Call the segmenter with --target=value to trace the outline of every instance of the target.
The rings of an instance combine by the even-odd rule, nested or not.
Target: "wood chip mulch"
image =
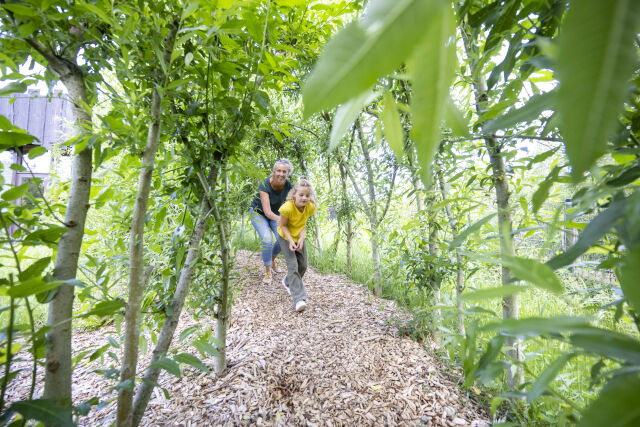
[[[228,370],[222,378],[186,367],[180,379],[163,372],[158,383],[170,392],[170,400],[156,387],[142,423],[146,426],[263,425],[287,425],[324,426],[367,425],[489,426],[489,417],[468,395],[459,388],[445,368],[419,343],[397,334],[399,320],[407,320],[407,315],[392,302],[373,297],[366,289],[339,275],[323,275],[310,268],[304,278],[308,296],[308,309],[302,313],[295,312],[291,298],[280,283],[285,273],[275,274],[273,284],[262,284],[263,267],[259,253],[238,251],[236,262],[236,298],[232,310],[232,322],[228,332]],[[116,404],[114,392],[109,389],[115,384],[94,371],[100,366],[93,363],[79,365],[74,372],[74,401],[78,404],[100,393],[106,405],[93,409],[87,417],[80,418],[81,425],[108,425],[113,424]],[[98,345],[114,330],[110,327],[104,330],[75,334],[74,349]],[[23,371],[8,389],[9,400],[25,399],[28,388],[28,373]],[[212,318],[195,319],[184,313],[177,333],[195,324],[216,326]],[[148,357],[139,362],[142,369],[148,362]],[[180,349],[196,354],[193,348]],[[213,360],[204,360],[211,367]]]

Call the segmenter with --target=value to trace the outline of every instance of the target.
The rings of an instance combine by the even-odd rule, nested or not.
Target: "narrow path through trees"
[[[488,418],[469,395],[464,394],[444,368],[418,343],[398,333],[409,318],[391,302],[376,298],[361,286],[348,281],[344,276],[319,274],[311,268],[304,277],[309,297],[309,308],[300,315],[294,311],[290,298],[280,284],[283,273],[277,274],[271,286],[260,281],[260,255],[241,250],[236,256],[235,299],[227,342],[228,371],[221,379],[191,368],[183,368],[181,379],[162,372],[159,382],[172,396],[168,401],[156,387],[141,424],[151,426],[254,425],[459,425],[488,426]],[[98,367],[92,364],[74,370],[74,395],[77,405],[95,395],[98,390],[108,391],[109,383],[93,371]],[[107,425],[114,421],[115,401],[82,419],[84,425]],[[88,340],[106,340],[106,330],[76,335],[75,352],[81,350]],[[176,337],[185,329],[196,324],[215,326],[215,319],[195,319],[184,313]],[[29,389],[24,376],[25,384],[14,382],[11,399],[17,399]],[[148,362],[148,357],[140,362],[143,369]],[[179,351],[194,351],[188,347]],[[213,357],[206,364],[213,365]]]

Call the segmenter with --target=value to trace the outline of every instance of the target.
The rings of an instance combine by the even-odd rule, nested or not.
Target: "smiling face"
[[[286,182],[287,174],[288,170],[286,165],[279,163],[278,164],[277,163],[273,172],[273,178],[276,183],[280,184],[284,184],[285,180]]]
[[[303,187],[297,190],[293,196],[293,200],[296,207],[301,210],[307,205],[310,200],[311,196],[311,189],[308,187]]]

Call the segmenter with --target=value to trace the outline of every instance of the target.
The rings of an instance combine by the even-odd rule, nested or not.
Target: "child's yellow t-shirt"
[[[280,214],[285,216],[288,220],[287,226],[294,241],[297,243],[301,232],[305,227],[307,219],[316,212],[316,208],[313,202],[309,201],[302,212],[299,211],[292,200],[288,200],[279,209]],[[278,234],[282,237],[286,239],[279,225],[277,226]]]

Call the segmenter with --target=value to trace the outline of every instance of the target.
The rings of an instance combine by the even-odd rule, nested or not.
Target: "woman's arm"
[[[289,230],[287,225],[288,223],[288,219],[285,215],[281,215],[279,219],[279,225],[285,237],[285,238],[289,243],[289,248],[292,252],[296,250],[297,246],[292,237]]]
[[[279,217],[278,215],[273,212],[272,212],[270,204],[270,198],[268,193],[263,191],[259,191],[262,208],[264,215],[268,218],[272,220],[278,221]]]

